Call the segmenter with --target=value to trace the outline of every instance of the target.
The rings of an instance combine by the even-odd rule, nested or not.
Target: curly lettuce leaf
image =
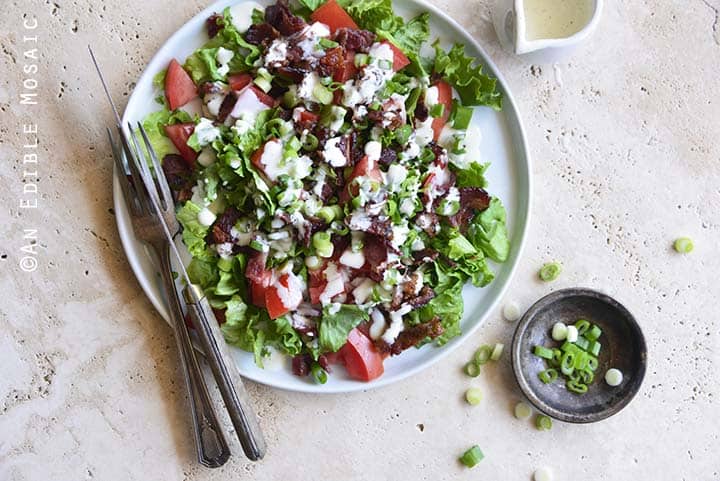
[[[219,279],[217,263],[214,259],[209,259],[193,258],[187,268],[187,272],[191,282],[200,286],[205,289],[215,285]]]
[[[189,114],[181,110],[171,111],[164,107],[164,109],[147,115],[142,122],[143,127],[158,158],[162,160],[166,155],[170,154],[177,153],[177,150],[165,133],[164,126],[179,123],[193,122]]]
[[[471,242],[486,255],[493,260],[499,262],[504,262],[507,258],[509,254],[510,246],[506,224],[506,212],[501,201],[497,198],[493,198],[488,208],[475,216],[468,229],[468,236]]]
[[[459,187],[476,187],[487,188],[487,181],[485,177],[485,173],[490,164],[489,163],[481,164],[477,162],[471,162],[467,168],[463,169],[455,169],[456,179],[456,185]]]
[[[356,305],[341,305],[335,313],[332,305],[324,307],[322,318],[319,325],[319,344],[322,351],[327,351],[334,352],[341,348],[347,341],[348,333],[355,327],[362,322],[368,319],[368,314]]]
[[[184,67],[188,72],[196,85],[206,81],[223,81],[227,77],[219,74],[216,58],[217,51],[221,47],[233,51],[235,54],[228,64],[230,72],[243,72],[251,70],[255,61],[260,57],[260,51],[258,47],[247,42],[232,24],[232,18],[229,7],[223,11],[223,18],[217,21],[221,28],[217,35],[187,58]]]
[[[213,253],[208,249],[205,239],[209,228],[199,223],[198,215],[202,209],[191,201],[187,201],[177,212],[177,219],[183,227],[182,238],[192,257],[206,260],[214,257]]]
[[[262,359],[267,353],[265,332],[257,326],[268,320],[266,311],[249,306],[243,301],[241,297],[237,295],[225,302],[225,314],[226,322],[222,324],[221,329],[225,338],[226,342],[254,354],[254,358],[255,362],[258,366],[263,367]]]
[[[434,71],[441,76],[453,86],[458,93],[463,105],[470,106],[481,105],[488,106],[496,110],[502,110],[502,94],[496,90],[496,80],[482,73],[482,65],[473,66],[475,59],[466,55],[464,45],[456,43],[447,53],[440,47],[438,40],[433,44],[436,54],[434,65]]]
[[[324,4],[326,0],[298,0],[298,3],[302,6],[306,8],[311,11],[315,10],[323,4]]]

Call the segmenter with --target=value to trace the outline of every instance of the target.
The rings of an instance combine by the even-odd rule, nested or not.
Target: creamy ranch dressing
[[[569,37],[585,27],[592,18],[594,2],[590,0],[524,0],[524,8],[526,31],[526,40],[532,40]]]

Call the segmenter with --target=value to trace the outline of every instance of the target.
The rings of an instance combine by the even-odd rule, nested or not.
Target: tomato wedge
[[[359,29],[358,25],[353,20],[347,12],[338,4],[336,0],[328,0],[327,2],[315,10],[311,15],[311,20],[315,22],[319,22],[327,25],[332,33],[341,28],[346,28]]]
[[[290,272],[279,277],[276,283],[268,287],[265,294],[265,304],[271,319],[275,319],[297,308],[302,300],[301,284],[295,275]]]
[[[382,356],[376,349],[371,340],[356,328],[349,333],[347,342],[339,351],[343,357],[346,369],[351,378],[366,382],[374,379],[382,375],[384,371],[383,360]]]
[[[442,131],[448,120],[452,109],[452,88],[450,84],[441,80],[433,85],[438,89],[438,102],[444,106],[443,115],[440,117],[433,119],[432,126],[434,133],[434,141],[438,140]]]
[[[358,195],[360,187],[352,182],[359,177],[366,176],[375,181],[382,182],[382,175],[377,162],[373,162],[372,167],[366,154],[356,164],[347,180],[347,188],[341,193],[340,198],[341,202],[346,202],[352,197]]]
[[[186,104],[191,100],[198,96],[197,88],[192,79],[189,75],[177,61],[173,58],[168,68],[165,79],[165,91],[170,110],[174,110]]]
[[[386,40],[381,43],[387,44],[393,51],[393,70],[396,72],[402,69],[411,63],[407,56],[396,46],[387,40]]]
[[[247,73],[240,73],[228,76],[228,82],[230,89],[236,91],[240,91],[252,82],[252,76]]]
[[[265,307],[266,301],[266,291],[272,280],[272,272],[266,268],[267,253],[255,252],[249,257],[245,272],[245,278],[249,281],[251,300],[253,304],[259,307]]]
[[[195,168],[195,162],[199,154],[187,145],[187,141],[194,132],[195,124],[191,123],[182,123],[178,124],[168,125],[164,127],[165,133],[179,152],[185,161],[189,164],[191,168]]]

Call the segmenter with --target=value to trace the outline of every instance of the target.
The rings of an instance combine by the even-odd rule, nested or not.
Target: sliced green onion
[[[590,341],[587,340],[584,336],[580,335],[577,339],[575,343],[579,348],[585,351],[587,351],[589,346]]]
[[[549,384],[555,381],[558,377],[558,372],[554,369],[547,369],[543,371],[541,371],[538,375],[539,379],[545,384]]]
[[[327,372],[321,367],[319,363],[313,363],[311,370],[312,375],[316,382],[320,384],[325,384],[328,379]]]
[[[548,431],[552,429],[552,422],[551,418],[545,415],[539,414],[535,419],[535,424],[537,429],[541,431]]]
[[[583,335],[587,332],[591,325],[590,322],[584,319],[579,319],[574,325],[578,331],[578,335]]]
[[[567,326],[567,332],[566,339],[568,343],[574,343],[577,341],[578,337],[578,329],[574,326]]]
[[[367,107],[371,110],[377,111],[378,110],[382,107],[382,104],[378,101],[374,101]]]
[[[482,391],[478,388],[473,387],[468,389],[465,394],[465,397],[468,404],[472,405],[476,405],[480,403],[482,399]]]
[[[444,113],[445,105],[440,103],[433,105],[431,109],[430,107],[429,113],[431,117],[436,118],[442,117]]]
[[[560,264],[556,262],[552,262],[550,263],[545,263],[541,268],[539,272],[539,276],[542,281],[548,282],[553,281],[558,278],[560,274],[562,269]]]
[[[594,373],[592,370],[584,369],[582,370],[576,371],[575,376],[572,380],[577,381],[581,383],[586,385],[591,384],[594,380]]]
[[[306,267],[310,270],[316,270],[322,267],[323,263],[322,259],[317,256],[307,256],[305,259],[305,263]]]
[[[533,351],[536,356],[546,359],[552,359],[553,357],[553,353],[552,349],[549,349],[539,345],[534,347],[534,351]]]
[[[480,366],[478,365],[474,362],[468,362],[464,367],[464,371],[468,376],[473,377],[477,377],[480,373]]]
[[[506,321],[511,322],[515,322],[520,319],[521,315],[520,308],[518,304],[514,301],[510,301],[504,305],[502,312],[503,317]]]
[[[673,245],[676,252],[683,254],[689,253],[693,251],[694,247],[693,241],[687,237],[682,237],[675,240]]]
[[[319,142],[317,137],[314,134],[308,133],[304,135],[304,138],[302,144],[302,148],[307,151],[314,151],[318,148]]]
[[[330,223],[334,220],[342,216],[342,208],[338,205],[334,205],[330,206],[324,206],[318,210],[316,216],[328,223]]]
[[[541,467],[536,470],[533,474],[533,481],[553,481],[553,477],[552,472],[549,468],[545,467]]]
[[[553,340],[558,341],[564,341],[567,337],[567,327],[563,322],[558,322],[553,325],[552,332],[551,336]]]
[[[514,414],[517,419],[524,420],[528,419],[532,414],[532,410],[530,406],[524,402],[520,402],[516,404],[514,410]]]
[[[257,240],[252,240],[249,245],[253,249],[260,252],[265,252],[266,246],[265,244]]]
[[[606,372],[605,376],[605,380],[607,384],[613,387],[619,386],[623,380],[623,375],[621,371],[615,368],[611,368]]]
[[[386,70],[391,70],[393,66],[393,62],[387,59],[380,59],[378,62],[378,66],[383,69]]]
[[[566,389],[576,394],[585,394],[588,389],[587,385],[581,382],[572,380],[568,380],[566,383]]]
[[[560,365],[562,356],[562,352],[560,349],[554,348],[552,349],[553,355],[552,359],[547,359],[547,364],[554,368],[560,368]]]
[[[475,352],[474,356],[474,360],[476,364],[481,365],[487,363],[490,358],[492,354],[492,348],[487,345],[483,345]]]
[[[313,90],[313,95],[317,102],[324,105],[330,105],[333,100],[333,92],[326,87],[320,84],[316,84]]]
[[[593,371],[597,370],[598,364],[598,359],[595,357],[590,356],[588,359],[587,365],[587,369]]]
[[[573,373],[574,369],[575,354],[569,350],[562,355],[560,367],[561,371],[564,375],[569,376]]]
[[[271,82],[271,81],[264,77],[258,77],[254,79],[254,83],[264,92],[266,93],[270,91],[272,87]]]
[[[300,99],[297,95],[296,91],[288,90],[283,94],[282,101],[283,105],[288,108],[293,108],[300,103]]]
[[[585,336],[588,340],[593,341],[597,341],[601,335],[602,334],[602,330],[596,325],[592,325],[592,326],[585,334]]]
[[[601,349],[601,345],[602,344],[597,341],[592,341],[589,346],[587,350],[592,355],[597,357],[598,356]]]
[[[320,257],[327,258],[331,257],[333,253],[334,247],[330,239],[330,234],[326,232],[316,232],[312,238],[312,243],[317,253]]]
[[[498,361],[501,357],[503,353],[504,349],[504,344],[500,343],[496,343],[494,347],[491,355],[490,358],[492,361]]]
[[[484,455],[480,448],[476,445],[474,445],[463,454],[459,459],[462,464],[469,468],[471,468],[478,464],[484,457]]]
[[[319,41],[319,45],[323,48],[325,49],[332,48],[339,46],[339,44],[338,43],[327,38],[321,38]]]
[[[354,57],[354,63],[356,67],[361,67],[369,64],[369,57],[367,54],[361,53],[356,53]]]
[[[573,362],[573,368],[576,370],[583,370],[587,368],[587,362],[589,355],[584,351],[574,351],[575,358]]]

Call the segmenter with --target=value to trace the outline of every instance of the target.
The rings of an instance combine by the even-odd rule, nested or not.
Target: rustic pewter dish
[[[647,360],[646,344],[640,328],[632,314],[616,300],[602,293],[588,289],[572,288],[554,292],[537,301],[524,315],[517,326],[512,345],[512,367],[519,386],[527,398],[539,411],[558,420],[575,423],[588,423],[598,421],[617,413],[629,403],[638,391],[645,375]],[[563,382],[559,381],[549,384],[542,383],[537,374],[545,368],[544,360],[532,354],[535,345],[547,346],[557,344],[549,334],[554,323],[574,324],[578,319],[586,319],[602,329],[600,340],[602,344],[596,378],[584,395],[578,395],[566,390]],[[618,387],[610,387],[604,380],[605,371],[613,367],[623,372],[623,381]]]

